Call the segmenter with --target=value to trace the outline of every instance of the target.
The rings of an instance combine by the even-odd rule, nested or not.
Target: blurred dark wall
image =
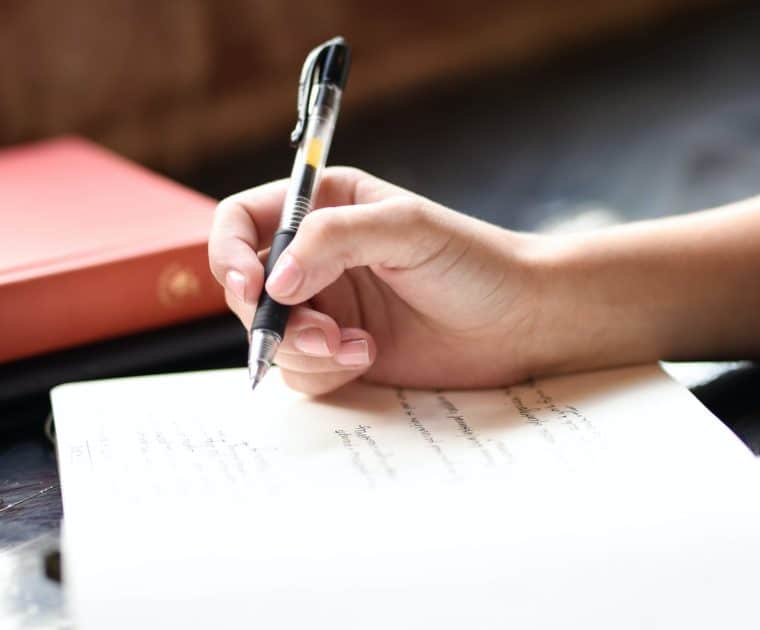
[[[376,107],[391,95],[448,82],[473,73],[515,64],[619,32],[643,28],[704,6],[719,4],[716,0],[534,0],[447,2],[388,0],[382,2],[229,0],[208,1],[92,0],[9,0],[0,7],[0,146],[71,132],[80,133],[150,165],[176,173],[230,151],[265,143],[293,123],[295,84],[306,50],[335,34],[344,34],[354,46],[354,66],[346,101],[347,112]]]
[[[760,194],[760,3],[745,3],[679,16],[659,25],[620,34],[519,66],[495,68],[422,91],[395,91],[375,107],[355,107],[353,101],[343,108],[329,162],[354,165],[456,209],[508,227],[525,230],[587,229],[610,223],[649,218],[692,211]],[[266,143],[226,152],[186,171],[171,171],[169,175],[218,198],[289,174],[293,156],[286,128]]]

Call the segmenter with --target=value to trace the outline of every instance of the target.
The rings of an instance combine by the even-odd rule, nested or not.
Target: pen
[[[265,279],[269,276],[278,258],[294,238],[302,220],[312,207],[331,142],[348,73],[350,62],[350,48],[342,37],[336,37],[313,49],[307,56],[300,75],[297,101],[298,119],[290,140],[297,151],[278,229],[273,238],[265,269]],[[263,287],[251,328],[248,364],[251,389],[255,388],[269,369],[283,337],[289,314],[289,307],[275,302]]]

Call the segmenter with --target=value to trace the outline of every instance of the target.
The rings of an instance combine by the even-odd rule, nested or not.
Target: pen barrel
[[[265,277],[268,278],[277,260],[293,239],[302,220],[312,209],[314,199],[318,192],[320,178],[329,149],[338,113],[341,94],[340,88],[335,85],[326,83],[317,85],[309,111],[308,121],[303,139],[297,151],[291,176],[289,188],[285,199],[279,227],[274,237],[265,268]],[[263,288],[250,331],[261,329],[272,331],[282,338],[288,321],[289,307],[279,304]]]
[[[279,303],[270,297],[265,288],[262,288],[251,330],[261,329],[270,330],[283,338],[289,315],[289,307]],[[265,268],[265,277],[268,278],[277,260],[293,239],[296,233],[292,231],[278,231],[274,236]]]
[[[313,92],[312,102],[309,107],[308,120],[303,138],[297,150],[291,175],[290,184],[283,206],[279,230],[296,231],[304,217],[312,210],[314,201],[318,193],[321,176],[329,150],[338,114],[341,95],[341,89],[333,84],[318,84]]]

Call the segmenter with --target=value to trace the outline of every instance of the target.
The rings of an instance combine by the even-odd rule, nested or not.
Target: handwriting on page
[[[751,453],[689,394],[652,365],[552,378],[504,389],[431,392],[387,389],[356,383],[324,398],[308,399],[287,389],[275,369],[251,396],[243,369],[64,385],[53,391],[66,526],[63,543],[70,559],[67,582],[84,628],[112,627],[116,608],[122,627],[148,627],[153,620],[181,617],[180,627],[323,626],[353,628],[359,618],[376,629],[391,626],[488,627],[502,617],[510,625],[606,627],[625,620],[632,629],[657,618],[679,628],[697,592],[706,592],[710,615],[692,615],[690,627],[714,627],[752,595],[749,588],[736,595],[736,584],[751,584],[757,556],[745,557],[757,532],[756,516],[745,508],[757,465]],[[736,575],[741,574],[716,598],[716,575]],[[620,611],[639,611],[644,600],[653,603],[641,616],[620,615]]]
[[[165,379],[159,398],[142,391],[122,416],[107,396],[79,424],[79,439],[69,438],[69,469],[99,484],[102,491],[136,500],[146,496],[161,497],[192,494],[277,492],[284,489],[316,486],[377,488],[398,483],[406,485],[453,483],[479,476],[518,476],[541,470],[543,475],[592,463],[603,449],[603,438],[598,428],[581,410],[562,401],[538,381],[499,390],[437,392],[381,388],[358,383],[317,401],[306,399],[286,389],[275,375],[254,397],[228,372],[225,380],[216,375],[212,397],[184,382]]]

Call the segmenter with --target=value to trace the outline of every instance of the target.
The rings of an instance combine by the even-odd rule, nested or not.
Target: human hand
[[[408,387],[487,387],[513,383],[528,377],[668,359],[748,358],[760,354],[760,336],[756,324],[760,301],[756,285],[760,272],[760,197],[701,213],[625,225],[578,235],[544,236],[516,233],[470,218],[357,170],[326,168],[315,210],[305,220],[266,284],[272,298],[294,306],[276,360],[288,385],[312,394],[330,391],[360,376],[370,381]],[[278,224],[287,184],[284,179],[231,196],[218,205],[209,245],[211,270],[225,288],[227,303],[248,328],[265,278],[262,260]]]
[[[281,256],[266,283],[267,292],[277,301],[294,306],[276,360],[286,381],[292,388],[313,394],[325,393],[359,377],[375,382],[410,387],[489,387],[514,382],[528,375],[534,362],[530,350],[539,286],[524,255],[534,237],[515,233],[458,213],[353,168],[332,167],[325,170],[314,211],[305,218],[293,242]],[[209,243],[211,271],[225,288],[227,302],[246,327],[250,326],[263,282],[265,253],[278,224],[288,181],[281,180],[233,195],[219,203]]]

